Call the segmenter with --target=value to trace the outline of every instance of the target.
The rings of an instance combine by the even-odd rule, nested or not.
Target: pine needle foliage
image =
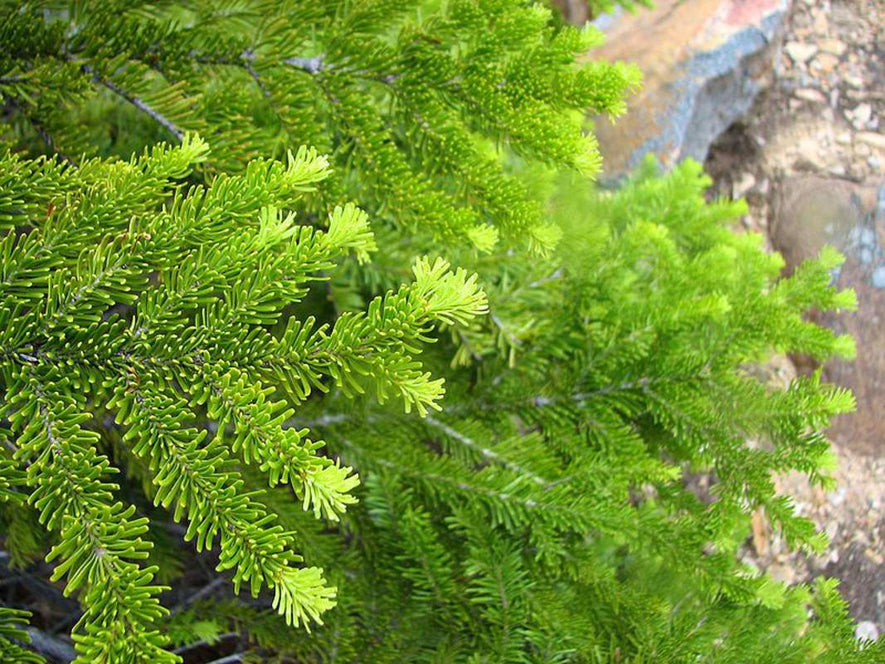
[[[21,567],[46,577],[54,606],[73,594],[81,607],[71,633],[81,662],[198,662],[202,651],[222,661],[373,662],[879,662],[885,645],[855,642],[852,623],[832,581],[786,588],[739,561],[751,514],[761,510],[792,545],[820,549],[826,542],[774,489],[773,474],[796,469],[828,487],[829,444],[822,433],[832,416],[852,409],[851,395],[811,374],[779,386],[759,368],[773,353],[800,352],[820,360],[853,354],[852,342],[806,321],[807,311],[852,308],[853,296],[829,286],[840,257],[830,250],[782,280],[780,258],[763,252],[759,238],[730,232],[742,204],[704,201],[707,180],[692,162],[663,177],[649,163],[619,192],[594,191],[589,182],[601,160],[583,113],[618,115],[640,76],[632,67],[587,59],[600,33],[559,25],[542,5],[518,0],[304,0],[15,2],[0,2],[0,87],[4,112],[0,157],[0,376],[3,382],[4,445],[0,459],[0,521],[13,579]],[[42,627],[45,601],[0,610],[0,654],[8,661],[54,661],[28,640],[26,607]]]

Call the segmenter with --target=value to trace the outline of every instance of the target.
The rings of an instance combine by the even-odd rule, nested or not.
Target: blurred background
[[[604,184],[616,184],[650,152],[666,166],[688,157],[700,160],[713,181],[712,196],[747,199],[748,210],[736,232],[761,232],[770,247],[784,255],[786,272],[830,243],[846,255],[846,263],[832,276],[839,286],[856,290],[859,306],[856,312],[824,317],[821,322],[855,337],[857,361],[834,363],[821,368],[825,378],[852,389],[857,399],[857,413],[839,418],[830,431],[838,459],[835,475],[840,487],[829,495],[793,475],[778,479],[782,490],[795,496],[800,512],[813,519],[832,541],[828,554],[817,558],[789,550],[758,513],[754,519],[754,534],[744,553],[746,561],[766,569],[784,582],[801,582],[819,574],[837,576],[862,634],[873,639],[885,629],[885,240],[885,0],[657,0],[653,9],[619,10],[596,18],[585,0],[556,0],[567,20],[580,25],[591,21],[609,36],[607,44],[592,56],[637,63],[644,73],[643,90],[628,101],[629,113],[612,124],[604,118],[593,119],[605,159]],[[802,357],[781,357],[767,366],[770,381],[788,381],[797,373],[818,369]]]

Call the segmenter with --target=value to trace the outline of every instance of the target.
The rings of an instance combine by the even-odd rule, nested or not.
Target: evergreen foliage
[[[522,183],[502,169],[494,155],[494,144],[504,142],[522,155],[596,174],[601,160],[593,138],[580,126],[584,110],[615,115],[624,110],[623,94],[639,81],[634,68],[591,61],[574,67],[573,60],[602,39],[593,28],[552,30],[549,10],[523,2],[457,0],[433,12],[434,3],[403,0],[344,1],[144,3],[114,0],[81,4],[29,3],[8,13],[0,37],[10,47],[4,52],[2,90],[8,106],[16,109],[17,128],[30,144],[41,139],[52,151],[72,159],[106,150],[125,156],[145,144],[195,131],[211,141],[213,152],[204,167],[211,172],[241,168],[251,157],[283,157],[292,146],[309,145],[330,156],[336,172],[333,187],[344,188],[356,199],[376,202],[388,221],[411,233],[420,228],[433,238],[491,250],[501,235],[544,251],[554,245],[557,233]]]
[[[148,520],[116,497],[120,486],[108,480],[114,470],[92,425],[98,411],[105,412],[103,425],[120,429],[120,462],[137,469],[148,498],[188,524],[183,539],[195,541],[197,552],[219,546],[218,572],[229,571],[235,591],[246,584],[254,597],[265,585],[274,588],[273,605],[293,626],[315,620],[333,604],[334,593],[316,567],[300,567],[292,538],[230,463],[255,464],[271,486],[290,484],[304,509],[333,522],[356,500],[350,493],[358,481],[352,469],[318,453],[324,443],[310,439],[306,430],[285,427],[293,405],[337,382],[346,393],[372,385],[382,399],[391,393],[422,413],[442,396],[442,380],[432,379],[413,357],[434,323],[463,324],[486,308],[475,280],[441,260],[415,262],[413,283],[373,300],[366,312],[342,314],[332,327],[290,315],[274,334],[284,308],[300,300],[342,253],[352,251],[364,259],[375,247],[365,213],[350,204],[333,209],[323,230],[294,222],[299,199],[327,174],[327,161],[305,149],[284,163],[256,159],[239,175],[215,177],[208,187],[180,183],[206,155],[206,144],[187,134],[178,148],[160,146],[129,162],[90,160],[73,167],[50,160],[25,161],[8,152],[0,158],[7,232],[3,246],[3,350],[4,412],[9,421],[5,482],[11,500],[26,486],[40,523],[58,536],[46,561],[57,561],[51,580],[66,579],[65,593],[79,592],[85,613],[74,633],[84,661],[175,661],[154,623],[165,614],[156,596],[164,589],[152,581],[157,567],[140,563],[149,557]]]
[[[851,341],[805,321],[808,310],[852,308],[853,296],[828,285],[840,256],[828,251],[782,280],[780,257],[764,253],[758,238],[729,231],[741,204],[704,201],[707,178],[690,162],[663,177],[648,163],[626,187],[612,194],[588,186],[600,158],[583,112],[618,114],[639,76],[631,67],[585,59],[600,34],[556,25],[547,9],[519,0],[318,0],[206,2],[4,2],[0,16],[0,83],[5,123],[0,150],[0,295],[4,444],[0,465],[0,515],[11,576],[27,565],[45,572],[83,607],[71,633],[82,663],[198,661],[200,648],[260,661],[387,662],[881,662],[885,644],[859,644],[833,581],[787,588],[738,562],[752,512],[761,509],[795,546],[822,547],[825,540],[774,491],[772,473],[796,469],[827,486],[828,444],[822,432],[833,415],[852,409],[852,396],[811,374],[785,388],[767,383],[758,368],[773,352],[801,352],[818,359],[854,353]],[[0,653],[5,661],[42,661],[23,630],[24,611],[0,608]],[[690,488],[695,472],[710,478],[708,491]]]

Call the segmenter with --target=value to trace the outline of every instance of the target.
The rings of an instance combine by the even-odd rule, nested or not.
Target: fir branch
[[[451,438],[457,441],[466,447],[480,453],[482,457],[493,463],[500,465],[514,472],[520,476],[527,477],[537,484],[547,486],[552,483],[527,469],[512,461],[508,460],[492,450],[479,444],[450,426],[438,420],[433,415],[428,415],[424,420],[430,425],[438,429]]]
[[[28,626],[26,630],[30,637],[30,647],[42,654],[64,663],[72,662],[78,656],[73,647],[66,642],[61,640],[33,627]]]
[[[299,57],[292,57],[284,59],[283,63],[301,70],[313,75],[315,75],[330,68],[325,62],[323,56],[320,55],[309,58]]]
[[[130,93],[106,77],[99,75],[90,64],[84,64],[81,69],[86,73],[92,76],[93,81],[102,85],[119,96],[152,119],[163,127],[179,141],[183,140],[185,132],[180,128],[171,120],[152,107],[141,98]]]
[[[255,55],[253,51],[247,49],[241,53],[240,58],[244,67],[256,83],[261,91],[263,96],[269,99],[271,95],[270,91],[254,66]]]
[[[31,116],[29,119],[33,128],[47,147],[65,163],[76,167],[76,162],[58,148],[56,141],[52,137],[43,124]]]

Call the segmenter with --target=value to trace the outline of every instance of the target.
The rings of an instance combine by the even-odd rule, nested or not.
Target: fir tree
[[[805,311],[853,306],[853,297],[828,286],[839,257],[828,251],[787,279],[779,279],[780,259],[763,252],[757,239],[727,230],[740,206],[704,202],[705,177],[690,162],[663,178],[649,165],[622,192],[594,193],[587,183],[600,159],[583,113],[619,114],[639,75],[631,68],[583,58],[601,38],[595,30],[557,26],[546,8],[517,0],[407,0],[152,3],[129,1],[4,3],[0,26],[0,90],[6,119],[0,165],[2,375],[7,423],[0,489],[6,548],[17,567],[46,555],[56,581],[83,606],[72,635],[82,662],[178,661],[201,644],[234,644],[237,656],[332,662],[879,661],[883,644],[855,644],[850,620],[831,583],[787,589],[740,564],[735,556],[752,511],[761,508],[794,544],[820,548],[823,538],[773,490],[772,473],[798,468],[825,485],[828,443],[821,432],[832,415],[851,409],[851,395],[808,375],[784,390],[765,383],[753,368],[775,351],[851,355],[851,342],[803,320]],[[21,610],[0,608],[0,653],[12,661],[43,661],[27,643]],[[215,573],[201,578],[204,590],[186,589],[187,566],[203,559],[168,535],[178,531],[238,591],[245,585],[256,600],[224,592]],[[711,492],[697,496],[683,481],[689,471],[710,474]]]

